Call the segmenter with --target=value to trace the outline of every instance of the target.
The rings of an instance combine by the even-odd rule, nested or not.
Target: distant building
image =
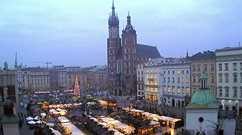
[[[216,55],[216,63],[217,89],[217,97],[221,102],[223,110],[237,110],[237,114],[242,114],[242,47],[225,47],[227,48],[220,49],[216,49],[215,53]]]
[[[209,75],[208,82],[208,87],[216,93],[216,75],[215,52],[209,51],[203,51],[205,52],[200,52],[194,55],[190,58],[191,62],[191,82],[191,95],[196,92],[196,90],[200,88],[200,83],[199,79],[200,75],[204,72],[208,74]]]
[[[3,102],[5,102],[7,97],[9,97],[12,101],[14,105],[14,111],[13,109],[14,114],[16,114],[18,113],[19,101],[19,97],[18,99],[19,92],[17,84],[17,60],[15,60],[15,66],[14,70],[8,68],[8,66],[7,62],[4,63],[4,67],[3,70],[0,71],[0,96],[1,100],[0,105],[1,106]],[[2,109],[0,109],[0,113],[1,113],[2,113]],[[2,114],[0,114],[1,116]]]
[[[126,94],[137,94],[137,78],[136,74],[138,64],[146,62],[150,59],[155,58],[159,58],[161,57],[156,47],[152,46],[144,45],[137,43],[137,36],[136,31],[131,24],[131,17],[128,13],[127,19],[127,23],[126,27],[122,31],[122,38],[119,37],[119,19],[115,11],[114,3],[112,6],[112,12],[109,18],[108,22],[109,36],[107,39],[107,50],[108,72],[108,83],[110,95],[119,96]]]
[[[22,82],[23,86],[27,91],[32,92],[47,90],[50,90],[50,79],[49,70],[48,68],[44,68],[37,67],[33,68],[24,68],[20,71],[22,71]]]

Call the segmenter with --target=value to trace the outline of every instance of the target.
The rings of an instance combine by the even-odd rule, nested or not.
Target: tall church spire
[[[112,5],[112,9],[111,7],[112,11],[112,12],[110,16],[109,15],[108,25],[111,26],[118,26],[119,25],[119,21],[118,17],[115,13],[114,0],[113,0]]]

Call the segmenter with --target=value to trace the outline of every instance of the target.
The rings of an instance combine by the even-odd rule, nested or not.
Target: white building
[[[144,87],[146,99],[151,100],[158,101],[158,105],[164,104],[167,105],[177,107],[184,107],[185,103],[185,98],[190,96],[190,62],[188,58],[159,58],[157,59],[153,59],[151,60],[145,65],[144,70],[144,78],[145,87]],[[147,104],[153,104],[148,102]]]
[[[187,58],[167,58],[163,60],[161,66],[164,77],[163,82],[161,85],[163,85],[163,103],[170,106],[177,107],[184,107],[185,105],[185,97],[189,97],[190,95],[190,60]]]
[[[226,47],[228,48],[218,49],[215,51],[216,59],[216,67],[217,87],[217,97],[221,102],[223,110],[238,110],[237,113],[242,113],[242,62],[242,47]]]

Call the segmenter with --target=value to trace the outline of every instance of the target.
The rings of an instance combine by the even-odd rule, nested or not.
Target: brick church
[[[136,31],[133,27],[131,23],[131,17],[128,12],[127,23],[126,27],[122,30],[121,39],[119,33],[119,19],[115,11],[114,2],[112,5],[112,12],[109,17],[108,22],[109,36],[107,39],[107,50],[108,72],[108,79],[109,91],[110,95],[114,96],[129,95],[136,94],[137,88],[137,79],[136,74],[137,65],[146,62],[150,59],[156,58],[160,58],[161,56],[159,52],[155,46],[152,46],[140,44],[137,43],[137,36]]]

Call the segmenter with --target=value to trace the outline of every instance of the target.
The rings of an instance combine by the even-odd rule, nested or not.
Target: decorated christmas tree
[[[78,82],[78,76],[76,76],[75,85],[74,92],[74,94],[77,98],[80,94],[80,90]]]

